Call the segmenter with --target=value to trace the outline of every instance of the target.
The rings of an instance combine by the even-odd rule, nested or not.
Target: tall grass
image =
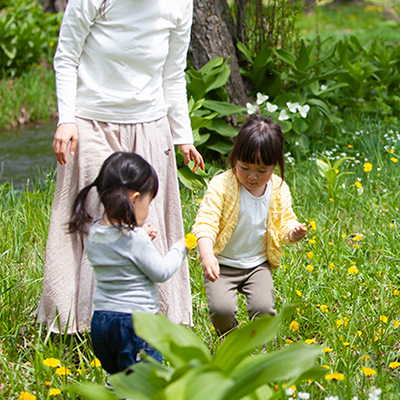
[[[38,65],[16,78],[5,78],[0,81],[0,130],[12,128],[29,123],[44,122],[48,122],[55,118],[57,112],[56,105],[55,83],[54,72],[48,65]]]
[[[346,156],[353,157],[339,169],[355,173],[344,178],[339,197],[331,202],[325,182],[317,172],[316,159],[321,155],[313,154],[305,161],[296,161],[288,155],[287,180],[292,190],[295,211],[300,221],[307,222],[309,231],[307,239],[297,245],[285,247],[282,267],[274,272],[277,310],[287,303],[296,303],[298,307],[291,323],[282,327],[272,345],[272,349],[282,348],[291,342],[302,341],[321,345],[319,364],[326,366],[328,378],[336,371],[338,380],[324,379],[318,382],[303,382],[296,391],[311,393],[311,399],[324,399],[328,396],[338,396],[341,400],[354,398],[367,399],[372,386],[383,389],[383,399],[397,399],[400,388],[399,372],[400,360],[400,250],[399,241],[400,219],[399,213],[400,193],[400,136],[398,131],[374,122],[364,121],[362,126],[346,128],[337,145],[320,152],[333,160]],[[37,399],[48,399],[66,384],[89,381],[105,384],[105,372],[96,364],[88,334],[77,337],[52,336],[43,326],[37,325],[34,313],[40,296],[46,237],[54,185],[53,178],[50,174],[44,184],[38,184],[29,190],[16,191],[7,183],[0,188],[0,302],[0,399],[16,399],[24,392],[34,394]],[[190,265],[194,318],[193,329],[210,348],[218,347],[219,341],[209,321],[202,273],[194,252],[190,257]],[[193,192],[181,189],[185,230],[189,231],[204,191]],[[248,322],[244,299],[240,295],[238,319],[242,325]],[[59,360],[58,367],[45,366],[42,361],[51,358]],[[367,161],[372,164],[372,171],[366,172],[364,165]],[[69,398],[68,392],[61,392],[56,398]]]

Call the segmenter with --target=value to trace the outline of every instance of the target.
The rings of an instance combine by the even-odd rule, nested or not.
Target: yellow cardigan
[[[238,221],[238,217],[240,209],[240,184],[232,170],[229,170],[211,179],[207,190],[199,208],[192,230],[193,234],[198,238],[205,237],[211,238],[214,243],[214,254],[217,255],[222,251],[230,239]],[[289,232],[298,224],[297,219],[292,209],[292,202],[289,188],[285,182],[282,182],[281,178],[274,174],[271,179],[272,185],[272,194],[268,213],[266,241],[266,245],[267,259],[272,269],[276,269],[279,267],[282,254],[281,242],[291,243],[288,237]]]

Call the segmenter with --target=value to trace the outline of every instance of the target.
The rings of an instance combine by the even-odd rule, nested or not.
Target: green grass
[[[54,72],[48,65],[37,65],[27,72],[16,78],[7,78],[0,80],[0,130],[12,128],[30,123],[40,123],[48,122],[55,119],[57,111],[56,106],[56,100]]]
[[[321,157],[315,154],[302,161],[287,157],[287,180],[292,190],[295,211],[300,221],[308,222],[309,234],[300,244],[285,247],[282,267],[274,272],[277,309],[288,303],[295,303],[299,306],[293,318],[294,323],[283,325],[271,346],[273,350],[287,346],[292,341],[315,341],[323,349],[318,364],[327,366],[327,373],[336,372],[343,374],[344,380],[322,380],[318,382],[303,382],[296,390],[311,393],[312,399],[324,399],[329,395],[336,395],[342,400],[358,396],[359,400],[368,399],[369,390],[374,386],[383,389],[383,399],[397,399],[400,388],[399,367],[389,367],[392,362],[400,362],[400,276],[399,217],[400,195],[400,160],[400,134],[394,128],[363,120],[358,126],[345,128],[336,145],[329,149],[321,149],[322,154],[333,160],[346,156],[354,158],[342,165],[340,170],[355,173],[344,178],[337,197],[331,201],[324,181],[317,171],[315,159]],[[88,381],[105,384],[105,372],[93,364],[94,359],[88,335],[70,338],[48,334],[45,328],[36,324],[34,313],[40,296],[45,244],[54,184],[51,174],[44,184],[38,184],[28,191],[16,191],[6,184],[0,188],[1,239],[0,246],[0,399],[17,399],[23,390],[33,394],[38,399],[49,399],[50,389],[62,389],[64,384]],[[212,349],[219,345],[219,341],[209,321],[202,274],[195,252],[191,252],[190,263],[194,318],[193,330]],[[181,189],[185,230],[190,230],[203,191],[193,192]],[[56,368],[43,366],[43,360],[52,357],[60,360],[60,365],[69,368],[68,375],[59,375]],[[248,323],[244,300],[240,297],[239,319],[242,324]],[[366,376],[362,367],[372,368],[376,375]],[[365,161],[373,164],[370,172],[363,171]],[[66,391],[54,398],[70,398]],[[355,182],[361,182],[362,189],[356,187]]]
[[[296,26],[299,30],[300,36],[307,40],[312,40],[317,33],[324,39],[331,36],[336,40],[351,35],[355,35],[362,45],[373,39],[378,38],[387,43],[397,44],[400,40],[399,30],[400,26],[400,22],[385,18],[383,10],[384,3],[380,2],[367,2],[363,5],[357,6],[346,5],[340,6],[333,6],[329,4],[325,4],[317,6],[314,11],[306,14],[300,14]],[[400,15],[400,6],[392,7],[395,12]]]

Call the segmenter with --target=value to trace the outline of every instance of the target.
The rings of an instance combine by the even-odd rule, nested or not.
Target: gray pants
[[[220,265],[220,277],[214,283],[205,278],[206,295],[208,302],[211,320],[218,333],[223,334],[229,331],[237,326],[237,321],[235,317],[238,310],[237,301],[237,292],[244,294],[246,298],[247,309],[250,320],[261,315],[269,314],[272,316],[276,315],[274,296],[274,290],[271,269],[267,261],[257,267],[249,269],[244,269],[236,268]]]

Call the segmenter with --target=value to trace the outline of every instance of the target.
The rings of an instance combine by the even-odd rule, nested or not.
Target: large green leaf
[[[216,132],[225,137],[236,137],[238,133],[238,130],[221,119],[214,119],[213,121],[212,119],[212,123],[209,127],[208,125],[208,130],[211,130]]]
[[[83,399],[92,400],[119,400],[119,398],[110,391],[103,386],[98,385],[91,383],[85,383],[81,384],[67,387],[67,389],[70,393],[79,394]],[[151,398],[143,396],[140,396],[135,398],[138,400],[148,400]]]
[[[301,45],[299,55],[295,62],[295,66],[301,71],[306,71],[307,68],[309,64],[309,55],[305,46],[304,40],[301,40]]]
[[[245,107],[238,106],[233,104],[217,101],[212,100],[208,100],[206,99],[203,104],[204,107],[217,112],[222,116],[226,116],[241,113],[247,110]]]
[[[215,135],[212,135],[210,139],[205,145],[207,148],[222,154],[228,154],[231,150],[233,146],[233,142],[227,138]]]
[[[165,391],[166,396],[165,400],[220,400],[233,384],[232,380],[224,376],[218,371],[208,370],[203,367],[199,367],[190,371],[180,379],[177,380],[167,387]]]
[[[318,346],[307,345],[303,343],[295,343],[283,349],[267,354],[263,354],[247,358],[236,367],[230,376],[236,383],[226,394],[221,400],[238,400],[251,393],[259,387],[267,383],[279,381],[297,377],[314,367],[316,359],[321,354],[321,350]]]
[[[230,373],[237,365],[240,362],[253,351],[257,348],[269,342],[275,338],[279,325],[283,319],[291,315],[295,311],[295,306],[284,306],[280,314],[274,317],[264,316],[258,318],[240,329],[235,330],[229,334],[216,352],[212,364],[224,371],[226,373]],[[240,346],[236,346],[235,343],[240,343]]]
[[[173,367],[179,367],[183,366],[192,360],[196,359],[203,363],[210,361],[211,357],[209,350],[205,345],[193,332],[181,325],[177,325],[168,320],[165,316],[134,312],[133,319],[134,328],[137,335],[145,340],[149,343],[166,357]]]
[[[206,184],[203,178],[200,177],[194,173],[186,166],[185,166],[178,169],[178,177],[180,181],[183,185],[191,190],[197,190],[205,186]]]

